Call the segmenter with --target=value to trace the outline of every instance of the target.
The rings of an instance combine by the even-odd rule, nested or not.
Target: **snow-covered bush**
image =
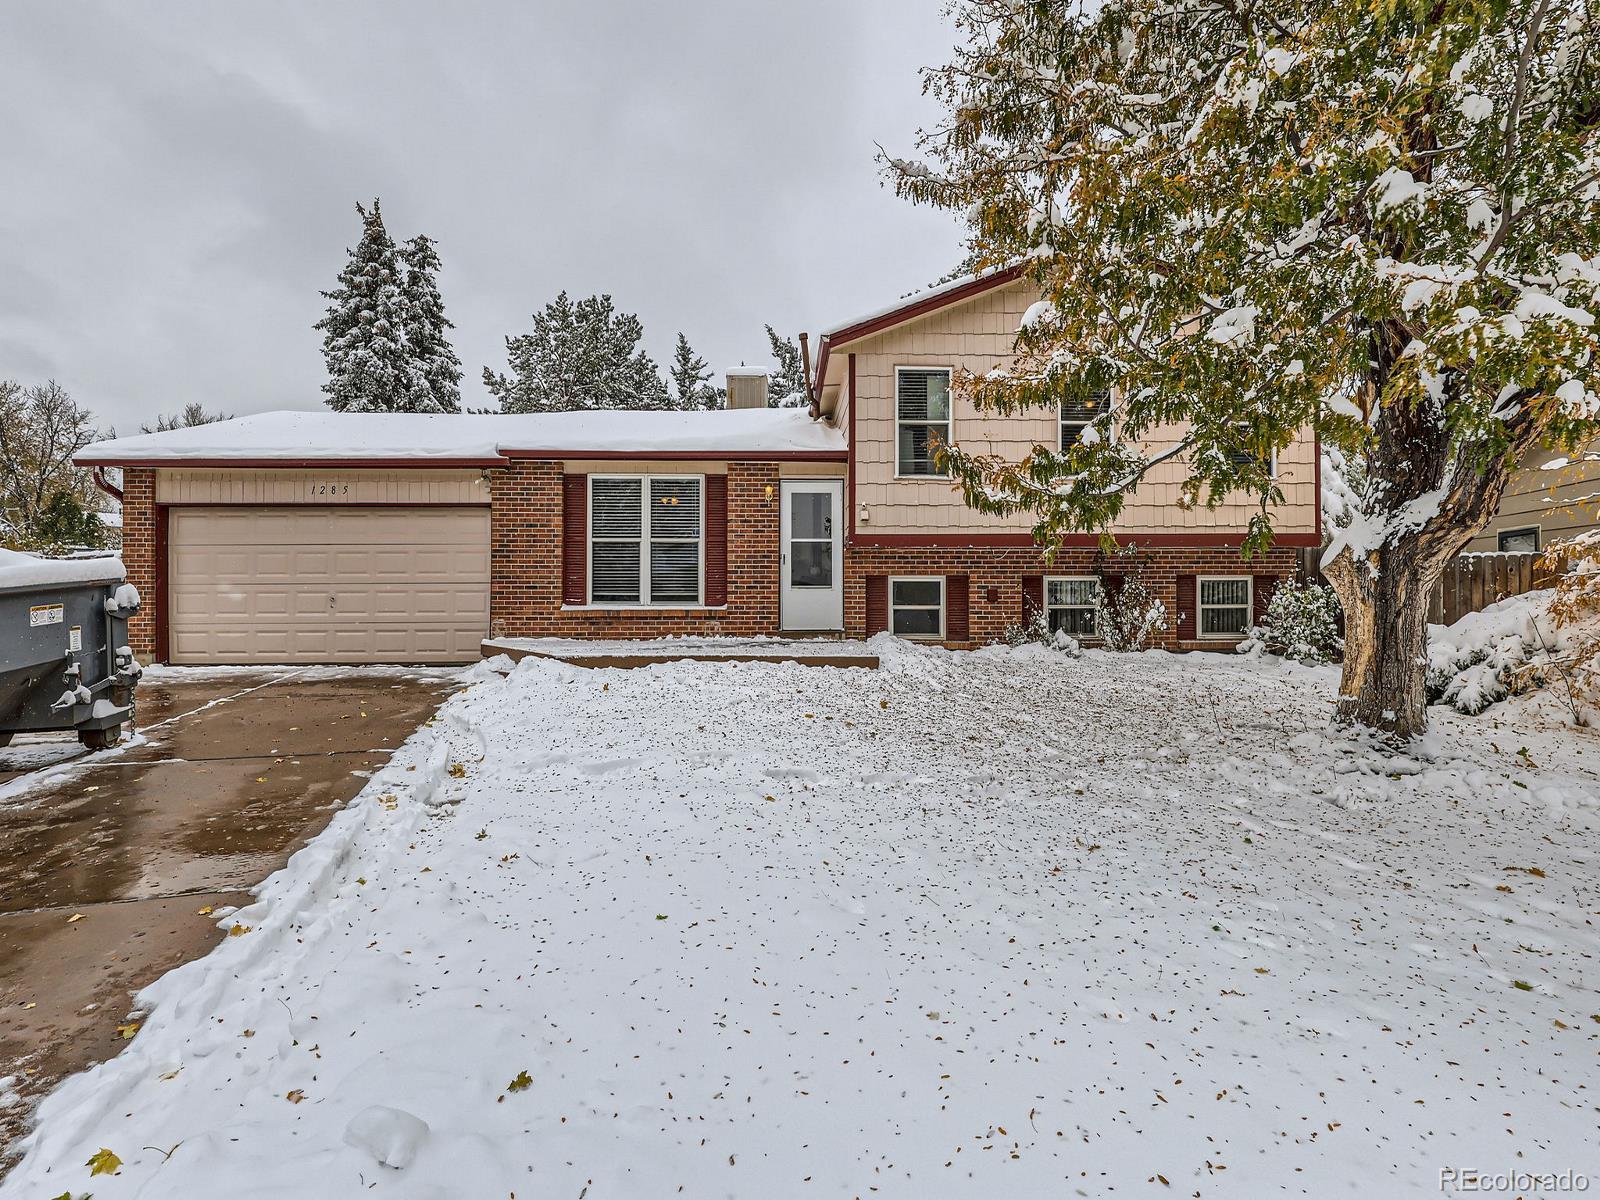
[[[1552,658],[1565,648],[1550,612],[1554,592],[1547,589],[1512,597],[1461,618],[1451,626],[1429,626],[1427,681],[1428,703],[1445,703],[1465,713],[1474,714],[1507,697],[1557,680],[1558,672]]]
[[[1286,580],[1276,588],[1269,602],[1263,624],[1252,629],[1249,637],[1238,647],[1241,652],[1261,650],[1307,664],[1332,662],[1342,652],[1343,642],[1339,632],[1340,607],[1332,589],[1322,584]]]
[[[1033,613],[1027,622],[1008,626],[1002,636],[1007,645],[1014,647],[1030,644],[1038,644],[1059,652],[1069,657],[1081,656],[1081,646],[1077,640],[1063,631],[1052,631],[1043,613]]]
[[[1104,648],[1112,651],[1135,652],[1144,650],[1152,640],[1170,628],[1168,611],[1164,603],[1154,595],[1143,577],[1143,563],[1136,546],[1130,545],[1111,555],[1100,572],[1101,585],[1096,603],[1096,628]],[[1113,585],[1108,576],[1121,581]]]

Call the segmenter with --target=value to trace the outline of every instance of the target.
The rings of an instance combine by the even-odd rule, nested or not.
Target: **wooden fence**
[[[1428,621],[1435,624],[1451,624],[1468,613],[1479,611],[1500,600],[1552,585],[1552,574],[1538,565],[1539,554],[1531,552],[1462,554],[1447,566],[1430,603]],[[1324,582],[1319,567],[1321,549],[1302,549],[1299,575],[1307,581]]]

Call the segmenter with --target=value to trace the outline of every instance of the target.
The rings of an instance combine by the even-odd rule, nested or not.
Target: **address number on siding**
[[[308,487],[308,496],[315,498],[331,497],[349,495],[350,485],[346,483],[310,483]]]

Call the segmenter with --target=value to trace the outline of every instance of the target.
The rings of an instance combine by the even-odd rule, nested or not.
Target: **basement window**
[[[1045,600],[1046,618],[1051,632],[1063,632],[1074,638],[1093,638],[1097,636],[1097,622],[1096,611],[1100,593],[1100,581],[1096,576],[1084,577],[1047,577],[1045,581]]]
[[[898,577],[889,579],[889,630],[898,637],[911,638],[942,639],[944,631],[944,577],[922,577],[912,578]]]
[[[590,476],[590,602],[594,604],[651,605],[699,605],[702,597],[702,476]]]
[[[1248,630],[1251,622],[1252,580],[1249,576],[1236,577],[1200,577],[1197,582],[1198,633],[1201,638],[1241,638]]]

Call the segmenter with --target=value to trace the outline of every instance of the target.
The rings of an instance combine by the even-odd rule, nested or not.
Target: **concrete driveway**
[[[203,908],[244,903],[247,891],[314,835],[455,688],[452,669],[171,670],[151,677],[138,692],[138,723],[146,742],[91,756],[79,755],[75,742],[24,742],[0,751],[0,1043],[0,1105],[0,1169],[35,1102],[62,1076],[115,1054],[133,993],[176,965],[207,952],[221,935]]]

